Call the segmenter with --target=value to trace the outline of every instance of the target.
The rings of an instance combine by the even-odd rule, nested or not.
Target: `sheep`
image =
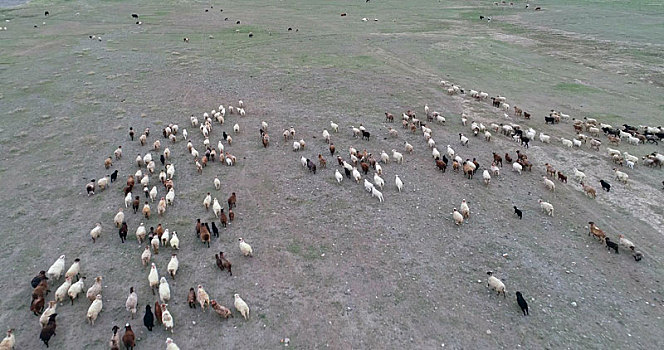
[[[635,246],[630,240],[626,239],[624,235],[620,233],[619,238],[619,244],[625,248],[628,249],[633,249]]]
[[[167,268],[167,270],[170,276],[174,279],[176,274],[179,267],[179,262],[177,258],[177,254],[172,254],[171,260],[169,262]],[[161,285],[160,288],[161,290]]]
[[[96,226],[92,229],[90,231],[90,235],[94,244],[96,241],[96,239],[100,238],[102,231],[102,227],[101,223],[96,223]]]
[[[515,206],[513,206],[514,212],[519,218],[521,221],[522,217],[522,211]]]
[[[168,192],[166,196],[165,195],[166,204],[171,205],[173,205],[174,201],[175,193],[173,188],[170,188]]]
[[[159,286],[159,277],[157,269],[155,263],[151,263],[151,269],[148,276],[149,285],[150,285],[153,295],[155,294],[154,288],[158,286]]]
[[[605,243],[607,247],[608,250],[614,249],[616,254],[619,254],[618,249],[618,244],[615,244],[617,243],[611,241],[609,237],[605,237]]]
[[[399,152],[397,152],[394,148],[392,151],[392,157],[396,163],[402,163],[403,161],[403,155]]]
[[[375,166],[375,170],[377,174],[381,175],[383,174],[382,170],[382,166],[381,165],[376,163]]]
[[[119,228],[122,224],[123,221],[124,223],[124,216],[123,209],[121,208],[119,208],[118,213],[115,215],[114,220],[115,225]]]
[[[161,305],[162,309],[162,314],[161,319],[166,331],[171,331],[172,334],[173,332],[174,324],[174,320],[172,316],[168,310],[166,309],[167,305],[168,304],[163,304]]]
[[[141,261],[143,265],[144,266],[145,266],[150,262],[151,256],[150,245],[146,246],[142,254],[141,255]]]
[[[628,137],[628,141],[629,143],[634,145],[638,145],[640,141],[639,138],[629,135]]]
[[[218,218],[222,208],[217,199],[218,198],[214,198],[213,200],[213,204],[212,206],[215,217],[217,217]]]
[[[455,222],[456,225],[459,226],[464,223],[464,216],[456,209],[458,208],[453,208],[453,218]]]
[[[241,313],[245,320],[248,319],[250,310],[248,306],[245,301],[241,298],[239,294],[234,294],[234,306],[237,311]]]
[[[7,331],[7,335],[0,343],[0,350],[13,350],[15,345],[15,337],[13,333],[14,329],[10,329]],[[46,11],[44,15],[48,15],[48,11]]]
[[[173,231],[172,237],[171,238],[169,242],[172,248],[176,250],[179,250],[179,238],[176,231]]]
[[[629,177],[626,173],[622,172],[615,168],[613,168],[613,172],[614,171],[616,175],[616,179],[617,179],[625,184],[627,184],[628,177]]]
[[[151,190],[149,192],[149,196],[151,201],[154,202],[157,197],[157,190],[156,186],[153,186]]]
[[[162,303],[165,303],[169,301],[171,296],[170,292],[170,288],[167,281],[166,281],[165,277],[162,276],[160,279],[159,286],[158,291],[159,289],[159,296]]]
[[[440,159],[441,155],[439,151],[434,147],[432,150],[432,158],[433,156],[434,160],[436,160]]]
[[[398,175],[395,175],[395,184],[397,187],[400,193],[403,188],[403,183],[401,179],[400,179]],[[382,187],[381,188],[382,190]]]
[[[65,267],[65,255],[61,255],[49,268],[46,273],[46,275],[49,279],[54,280],[58,280],[62,275],[63,271]]]
[[[239,243],[239,247],[241,252],[244,256],[248,256],[253,257],[253,252],[252,248],[249,244],[245,242],[243,238],[240,238],[238,239]]]
[[[374,173],[374,177],[373,180],[376,186],[378,186],[382,191],[384,184],[384,180],[380,177],[378,173]],[[367,190],[370,192],[371,192],[371,190]]]
[[[489,287],[493,290],[497,292],[497,295],[503,294],[504,298],[506,298],[506,288],[503,282],[499,279],[494,276],[492,271],[488,271],[486,275],[489,275],[488,280],[487,287]]]
[[[57,302],[61,302],[64,301],[64,300],[67,295],[68,290],[72,283],[71,284],[72,278],[70,277],[66,277],[64,282],[63,282],[61,286],[58,287],[55,293],[55,298],[53,299]]]
[[[44,311],[40,316],[39,321],[41,325],[42,328],[46,326],[50,317],[50,315],[54,314],[57,308],[57,302],[53,300],[54,301],[49,301],[48,307]],[[0,350],[10,349],[14,349],[12,348],[4,348],[2,347],[3,343],[0,343]]]
[[[581,141],[577,139],[573,139],[572,142],[574,147],[576,147],[580,148],[582,146],[582,142]]]
[[[522,166],[518,162],[514,162],[513,165],[513,171],[515,171],[519,173],[520,175],[522,171]]]
[[[493,174],[495,176],[499,176],[500,174],[500,170],[496,164],[495,162],[492,162],[490,170],[491,170],[491,174]]]
[[[199,302],[201,307],[204,312],[207,306],[208,308],[210,304],[210,299],[208,294],[203,287],[199,284],[197,287],[197,294],[196,292],[198,302]]]
[[[165,342],[167,346],[166,350],[180,350],[180,349],[177,345],[171,338],[167,338],[166,342]]]
[[[40,333],[40,340],[42,340],[47,347],[48,349],[48,341],[49,343],[51,337],[55,335],[56,325],[56,319],[57,313],[51,314],[46,325],[42,329]]]
[[[102,301],[102,297],[99,293],[88,309],[87,314],[87,318],[91,325],[93,325],[99,314],[102,310],[103,305]]]
[[[635,247],[631,247],[630,250],[632,251],[632,255],[635,260],[635,261],[639,262],[638,261],[642,260],[643,256],[642,252],[635,249]]]
[[[340,184],[342,182],[343,178],[342,174],[340,173],[338,169],[336,169],[335,172],[335,177],[336,181]]]
[[[152,238],[150,242],[150,244],[156,255],[159,251],[160,239],[159,241],[159,236],[155,234]]]
[[[585,173],[582,173],[584,172],[578,170],[577,168],[573,168],[574,176],[577,181],[581,182],[585,181],[586,177]]]
[[[573,142],[570,140],[565,138],[561,138],[561,141],[563,145],[569,148],[572,148],[573,146]]]
[[[357,168],[358,167],[353,167],[352,170],[352,175],[355,181],[359,184],[359,183],[362,178],[360,173]]]
[[[97,184],[102,192],[103,191],[108,187],[108,176],[111,176],[109,175],[105,175],[107,176],[103,177],[97,181]]]
[[[381,204],[384,200],[382,192],[381,192],[374,187],[373,189],[372,187],[371,193],[372,197],[374,197],[378,198],[378,199]]]
[[[628,152],[623,152],[624,159],[628,161],[630,161],[634,164],[637,164],[639,158],[629,154]],[[99,182],[98,183],[99,185]]]
[[[215,254],[215,258],[217,266],[219,267],[222,272],[226,269],[229,271],[229,275],[232,276],[232,265],[229,260],[226,259],[223,252],[218,253],[220,254]]]
[[[553,192],[555,192],[555,183],[549,179],[545,176],[542,176],[544,183],[549,190]]]
[[[548,215],[553,217],[554,215],[554,210],[553,205],[540,199],[538,201],[543,212],[544,212]]]
[[[591,198],[594,199],[596,198],[596,190],[591,186],[584,184],[584,182],[582,180],[580,183],[586,195]]]
[[[138,296],[137,295],[134,291],[134,287],[130,287],[130,291],[125,303],[125,307],[127,311],[131,312],[131,317],[133,320],[137,311]]]
[[[102,290],[102,281],[103,277],[99,276],[95,278],[95,283],[87,290],[86,295],[87,299],[91,301],[94,301],[97,296],[97,295],[101,294]]]
[[[589,236],[592,234],[594,237],[599,238],[603,242],[606,238],[606,234],[600,228],[596,226],[594,222],[590,221],[592,222],[588,222],[589,226]]]

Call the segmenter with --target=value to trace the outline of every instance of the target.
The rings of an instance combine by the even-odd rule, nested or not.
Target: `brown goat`
[[[207,227],[207,223],[203,223],[201,226],[200,238],[202,243],[206,244],[207,242],[208,249],[210,246],[210,238],[211,236],[209,231]]]
[[[589,226],[590,231],[589,232],[589,237],[591,234],[598,238],[602,241],[604,241],[606,237],[606,234],[598,227],[591,221],[590,223],[589,221],[590,228]]]
[[[159,305],[159,301],[156,301],[155,303],[155,307],[154,314],[159,324],[162,324],[162,309],[160,303]]]
[[[504,156],[505,161],[509,163],[513,163],[513,159],[511,157],[508,153],[505,153],[505,158]]]
[[[565,183],[567,183],[567,176],[565,176],[562,172],[558,171],[557,174],[558,179],[562,182]]]
[[[502,159],[502,157],[494,152],[493,151],[493,156],[494,162],[495,164],[500,166],[501,167],[503,166]]]
[[[394,120],[394,116],[391,114],[387,112],[385,112],[385,117],[386,115],[385,121],[388,122],[393,122]]]
[[[234,220],[235,216],[235,215],[232,209],[229,209],[229,215],[228,213],[229,218],[229,222],[232,222]]]
[[[324,157],[323,158],[322,154],[320,154],[318,155],[319,163],[320,167],[322,168],[326,168],[326,161]]]
[[[551,177],[555,177],[556,173],[555,168],[554,170],[553,166],[548,163],[545,163],[547,175],[550,175]]]
[[[227,202],[228,202],[229,209],[233,209],[231,208],[236,207],[236,196],[235,192],[232,192],[232,195],[228,198]]]
[[[595,199],[596,197],[596,191],[592,186],[586,185],[585,186],[584,182],[580,182],[586,195],[591,198]]]
[[[220,254],[215,254],[216,263],[222,272],[226,269],[229,271],[230,276],[232,276],[231,265],[230,261],[228,261],[225,257],[223,252],[218,253]]]
[[[196,308],[197,301],[196,300],[196,293],[194,289],[195,288],[190,288],[188,295],[187,301],[190,308]]]
[[[441,170],[444,173],[446,169],[447,164],[443,161],[439,159],[436,160],[436,165],[440,171]]]
[[[105,159],[104,164],[105,168],[108,169],[112,166],[112,159],[109,155],[109,157]]]

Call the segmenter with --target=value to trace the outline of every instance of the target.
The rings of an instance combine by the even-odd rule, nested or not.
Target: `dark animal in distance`
[[[523,297],[521,292],[517,290],[516,294],[517,302],[522,311],[525,317],[526,316],[529,314],[528,311],[528,305],[526,301]]]
[[[614,242],[610,241],[609,237],[606,237],[605,240],[607,248],[610,252],[611,249],[614,249],[616,254],[619,254],[618,249],[618,244]]]
[[[522,211],[515,206],[513,206],[514,210],[514,213],[520,218],[518,219],[522,219]]]

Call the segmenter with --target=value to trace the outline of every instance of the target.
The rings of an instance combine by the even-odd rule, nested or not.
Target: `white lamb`
[[[331,129],[333,129],[335,133],[338,133],[339,125],[335,123],[332,121],[330,121],[330,125]]]
[[[374,185],[366,179],[364,179],[364,187],[367,192],[371,192],[374,187]]]
[[[490,172],[489,171],[485,169],[483,172],[483,178],[486,185],[488,186],[490,182],[491,178]]]
[[[403,183],[397,174],[396,176],[395,174],[395,184],[397,187],[400,193],[403,187]],[[382,187],[381,188],[382,190]]]
[[[538,201],[543,212],[544,211],[548,215],[553,217],[554,215],[554,209],[551,203],[545,202],[540,199]]]
[[[296,141],[294,141],[293,144],[293,151],[299,151],[300,149],[300,143]]]
[[[573,168],[574,175],[575,179],[576,179],[580,182],[581,182],[585,181],[586,177],[585,173],[582,173],[584,172],[578,170],[577,168]]]
[[[403,155],[399,152],[397,152],[394,148],[392,151],[392,157],[395,161],[397,163],[402,163],[403,161]]]
[[[504,298],[506,298],[506,288],[503,282],[499,279],[493,276],[493,273],[494,272],[490,271],[486,273],[490,276],[488,278],[488,282],[487,286],[491,288],[493,290],[497,292],[497,295],[503,294]]]
[[[377,197],[379,201],[380,202],[382,203],[384,199],[383,198],[383,194],[374,187],[371,192],[372,197]]]
[[[378,175],[380,174],[374,173],[374,181],[375,185],[379,187],[382,191],[384,184],[384,180]]]
[[[520,164],[516,162],[514,162],[513,165],[513,170],[519,173],[520,175],[522,171],[522,167],[521,164]]]
[[[544,183],[547,188],[551,191],[554,192],[555,190],[555,183],[549,179],[545,176],[542,176],[543,180],[544,178]]]

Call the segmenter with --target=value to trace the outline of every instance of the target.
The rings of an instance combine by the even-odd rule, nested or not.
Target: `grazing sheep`
[[[378,198],[379,202],[381,203],[384,201],[382,192],[381,192],[375,188],[373,188],[372,187],[371,192],[372,197],[374,197]]]
[[[590,221],[589,223],[588,221],[589,227],[589,237],[591,234],[595,237],[603,241],[605,240],[606,236],[605,232],[602,230],[597,226],[596,226],[594,222]]]
[[[591,198],[594,199],[596,198],[596,190],[591,186],[584,184],[583,180],[582,182],[580,182],[580,183],[586,195]]]
[[[395,174],[395,184],[397,187],[400,193],[403,187],[403,183],[397,174],[396,176]],[[381,188],[382,190],[382,187]]]
[[[245,256],[249,256],[253,257],[253,252],[252,248],[249,244],[245,242],[243,238],[239,238],[238,240],[239,242],[239,246],[241,253]]]
[[[49,301],[48,307],[44,311],[41,315],[39,319],[42,328],[46,326],[50,317],[50,315],[54,314],[57,308],[57,302],[53,300],[54,301]],[[1,347],[0,345],[0,350],[5,350]],[[1,346],[3,344],[1,343],[0,343]]]
[[[197,299],[203,311],[205,311],[206,307],[209,307],[210,303],[210,299],[208,294],[200,284],[197,287]]]
[[[163,304],[161,305],[162,309],[162,314],[161,319],[162,317],[162,323],[164,326],[166,331],[171,331],[172,334],[173,332],[174,324],[174,320],[172,316],[168,310],[166,309],[167,305],[167,304]]]
[[[542,210],[543,211],[548,215],[553,217],[554,215],[554,209],[552,205],[552,204],[549,203],[541,200],[540,198],[538,201]]]
[[[464,223],[464,216],[460,213],[458,212],[457,208],[453,208],[453,218],[454,220],[456,225],[459,226]]]
[[[89,232],[94,244],[96,241],[96,239],[100,238],[102,230],[102,228],[101,223],[96,223],[96,226]]]
[[[134,287],[130,287],[130,292],[127,298],[125,303],[125,307],[127,311],[131,312],[131,317],[133,320],[137,311],[138,296],[137,295],[134,291]]]
[[[544,183],[549,190],[553,192],[555,192],[555,183],[549,179],[545,176],[542,176],[543,180],[544,178]]]
[[[394,148],[392,151],[392,157],[396,163],[402,163],[403,161],[403,155],[399,152],[397,152]]]
[[[626,173],[622,172],[615,168],[613,168],[613,172],[614,171],[616,175],[616,179],[617,179],[625,184],[627,184],[628,176]]]
[[[103,305],[102,301],[102,297],[99,293],[88,309],[87,314],[87,318],[91,325],[93,325],[99,314],[102,310]]]
[[[159,292],[159,296],[162,303],[165,303],[169,301],[171,296],[170,292],[170,288],[168,283],[166,279],[162,276],[160,279],[159,288],[158,287]]]
[[[489,287],[493,290],[497,292],[497,295],[503,294],[504,298],[506,298],[506,288],[503,282],[499,279],[494,276],[492,271],[488,271],[487,274],[488,276],[489,274],[487,287]]]
[[[248,319],[250,310],[248,306],[245,301],[241,298],[239,294],[234,294],[234,305],[236,310],[241,313],[245,320]]]
[[[581,182],[585,181],[586,177],[585,173],[582,173],[584,172],[578,170],[577,168],[573,168],[574,175],[575,179]]]
[[[65,255],[61,255],[49,268],[46,273],[46,275],[49,279],[53,280],[57,280],[61,277],[65,267]]]
[[[518,162],[514,162],[513,165],[513,171],[515,171],[519,173],[520,175],[522,171],[522,166]]]
[[[167,270],[172,279],[174,279],[179,267],[179,262],[176,254],[172,254],[171,260],[169,262],[167,266]],[[160,288],[161,290],[161,285]]]

